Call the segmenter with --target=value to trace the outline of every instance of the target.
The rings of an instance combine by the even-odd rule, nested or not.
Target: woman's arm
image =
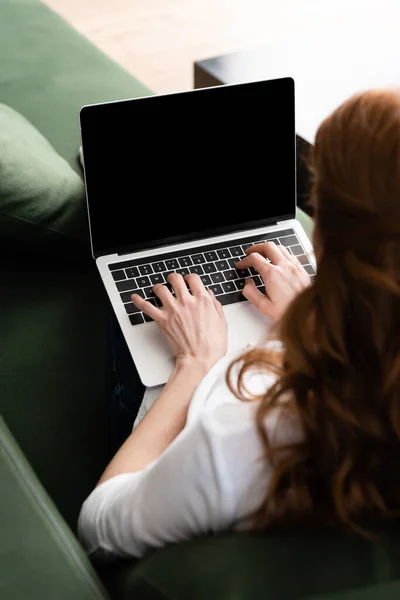
[[[221,305],[212,294],[207,292],[198,275],[189,275],[185,279],[190,288],[190,293],[182,276],[177,274],[171,274],[169,280],[174,289],[174,297],[165,285],[158,285],[153,288],[163,305],[161,310],[137,295],[131,296],[134,303],[157,323],[165,335],[176,357],[176,366],[167,384],[156,401],[138,426],[114,457],[103,474],[98,485],[118,474],[139,471],[159,457],[184,427],[191,398],[202,379],[217,361],[227,352],[227,323]]]
[[[120,449],[107,467],[98,483],[98,485],[114,476],[122,473],[139,471],[159,457],[181,431],[185,424],[190,401],[196,389],[206,373],[202,367],[195,361],[188,360],[177,362],[175,369],[160,395],[145,416]]]

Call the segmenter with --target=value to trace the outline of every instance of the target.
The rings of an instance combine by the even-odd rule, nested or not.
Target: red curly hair
[[[276,329],[276,335],[284,343],[280,361],[266,348],[253,350],[231,365],[227,378],[231,390],[242,400],[248,399],[244,386],[244,375],[254,367],[277,372],[277,381],[261,401],[257,416],[257,426],[274,473],[266,498],[255,516],[255,528],[296,523],[345,527],[365,534],[372,520],[399,516],[400,512],[400,93],[388,91],[368,91],[352,98],[339,107],[319,128],[311,158],[313,185],[311,199],[315,212],[314,242],[318,266],[318,271],[313,283],[292,302]],[[297,415],[302,428],[302,440],[282,448],[273,448],[264,426],[266,416],[278,406]],[[239,380],[233,383],[233,365],[239,366]],[[282,404],[283,397],[291,400]]]

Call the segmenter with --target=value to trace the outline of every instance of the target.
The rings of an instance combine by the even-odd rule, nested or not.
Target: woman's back
[[[142,555],[150,549],[202,533],[234,527],[287,527],[295,523],[368,531],[375,520],[398,517],[400,502],[400,221],[400,95],[392,92],[367,92],[350,99],[329,117],[318,130],[312,161],[314,176],[312,200],[316,214],[314,244],[319,269],[312,283],[299,262],[285,249],[270,243],[249,248],[238,268],[261,265],[267,295],[262,295],[249,280],[242,293],[264,314],[277,320],[273,336],[282,344],[257,347],[231,363],[226,354],[227,329],[222,307],[194,274],[186,278],[191,294],[180,275],[170,275],[175,297],[163,285],[153,288],[162,301],[162,310],[135,296],[133,302],[160,325],[177,356],[177,366],[165,389],[106,469],[98,485],[81,510],[80,532],[90,550],[111,555]]]
[[[400,94],[373,91],[356,96],[337,109],[319,128],[312,157],[314,176],[312,196],[315,212],[315,246],[318,268],[314,283],[295,299],[279,325],[279,335],[284,344],[283,369],[277,388],[269,391],[258,416],[260,424],[282,392],[290,392],[294,398],[292,408],[301,419],[304,437],[277,466],[275,481],[258,516],[258,525],[263,526],[272,521],[286,523],[296,520],[348,526],[363,530],[363,523],[377,517],[397,516],[400,500],[400,313]]]

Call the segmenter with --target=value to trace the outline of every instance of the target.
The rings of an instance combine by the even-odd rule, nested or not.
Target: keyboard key
[[[226,280],[230,281],[235,280],[238,278],[236,270],[232,269],[231,270],[225,271],[224,274]]]
[[[238,259],[230,259],[228,262],[231,268],[236,268],[236,265],[238,261]]]
[[[241,247],[240,246],[236,246],[229,249],[232,256],[240,257],[243,256],[244,252],[243,252]]]
[[[236,269],[237,276],[240,278],[245,278],[251,275],[249,269]]]
[[[123,270],[119,270],[111,273],[113,277],[114,281],[118,281],[126,279],[126,276],[124,271]]]
[[[277,245],[279,245],[279,240],[276,238],[272,238],[265,241],[270,242],[272,242],[276,244]]]
[[[153,300],[155,300],[156,305],[158,308],[162,308],[163,304],[162,306],[162,301],[157,297]]]
[[[153,273],[153,270],[150,264],[145,264],[147,265],[140,266],[139,269],[141,275],[149,275]]]
[[[164,283],[164,279],[163,275],[158,273],[150,276],[150,279],[153,285],[160,284]]]
[[[155,296],[155,294],[152,288],[150,286],[149,288],[145,288],[144,291],[147,299],[151,298]]]
[[[225,281],[224,275],[220,272],[216,272],[216,273],[211,274],[211,278],[214,284],[215,283],[219,283]]]
[[[198,265],[197,265],[190,267],[190,272],[193,273],[198,274],[199,276],[204,274],[204,272],[202,266]]]
[[[125,270],[126,274],[128,278],[134,278],[139,277],[140,274],[138,269],[136,267],[132,267]]]
[[[252,278],[254,282],[257,287],[261,287],[263,284],[263,282],[259,276],[254,276]]]
[[[215,265],[219,271],[225,270],[229,269],[229,265],[227,261],[227,260],[216,261]]]
[[[166,260],[165,262],[167,270],[172,271],[179,268],[180,266],[177,260],[175,259],[169,259],[171,260]],[[183,264],[182,266],[184,266]]]
[[[295,255],[295,256],[303,254],[304,252],[303,248],[299,245],[295,245],[295,246],[290,247],[290,249],[293,255]]]
[[[235,292],[236,290],[235,284],[231,281],[229,281],[227,282],[222,284],[222,286],[224,290],[224,292],[228,293],[231,292]]]
[[[171,293],[172,294],[173,294],[174,296],[175,292],[171,284],[167,283],[168,284],[165,284],[168,289]]]
[[[255,276],[259,274],[258,273],[255,269],[254,267],[251,267],[247,270],[249,270],[251,275]]]
[[[143,314],[143,315],[145,322],[152,322],[153,320],[152,318],[145,314]]]
[[[140,324],[144,323],[144,319],[141,313],[136,313],[138,314],[131,314],[129,317],[131,324],[134,325]]]
[[[193,264],[197,265],[205,262],[205,257],[202,255],[204,254],[196,254],[198,255],[194,255],[190,258],[192,258]]]
[[[183,268],[181,269],[177,269],[179,270],[175,271],[184,277],[189,274],[190,274],[190,270],[187,268]]]
[[[202,277],[201,275],[201,280],[204,285],[207,286],[211,285],[212,283],[211,279],[209,275],[203,275]]]
[[[242,294],[241,292],[237,291],[232,293],[222,295],[222,296],[218,297],[218,299],[221,303],[223,306],[235,303],[246,301],[246,299]]]
[[[173,271],[167,271],[164,275],[165,280],[167,283],[169,275],[174,274],[172,273],[177,273],[178,271],[179,270],[175,270]]]
[[[231,257],[229,250],[226,248],[224,249],[218,250],[217,253],[220,259],[226,259]]]
[[[223,292],[221,285],[217,284],[214,284],[209,286],[209,289],[216,295],[222,294]]]
[[[140,310],[140,309],[135,306],[131,301],[130,303],[128,303],[124,304],[125,309],[128,314],[133,314],[141,311]]]
[[[133,290],[137,287],[136,280],[132,279],[123,281],[119,282],[116,282],[116,286],[119,292],[120,291],[121,292],[129,290]]]
[[[154,297],[150,298],[149,297],[148,302],[149,302],[155,306],[157,306],[157,302],[158,298]]]
[[[297,258],[299,261],[303,266],[309,263],[309,260],[307,256],[303,254],[302,255],[298,255]]]
[[[304,268],[310,276],[315,274],[315,270],[312,265],[308,264],[310,265],[305,265]]]
[[[215,264],[212,262],[211,262],[203,265],[204,272],[207,273],[211,273],[216,271],[217,270]]]
[[[244,288],[245,284],[245,279],[235,280],[235,284],[238,290],[242,290]]]
[[[295,235],[291,235],[291,236],[280,237],[279,240],[280,244],[286,247],[295,245],[299,243],[297,238]]]
[[[147,287],[151,286],[151,283],[149,277],[140,277],[136,279],[136,283],[138,287]]]
[[[215,251],[211,251],[207,252],[204,252],[204,256],[207,262],[215,261],[218,260],[218,256]]]
[[[187,256],[186,257],[180,258],[178,259],[181,267],[188,267],[192,265],[193,264],[191,258]]]
[[[244,251],[251,247],[254,244],[244,244],[242,245],[243,251]]]
[[[153,272],[158,273],[162,272],[166,270],[166,267],[164,262],[161,261],[159,262],[152,263]]]
[[[131,295],[133,294],[137,294],[141,296],[143,298],[145,298],[145,295],[143,290],[139,289],[135,289],[129,292],[121,293],[120,296],[123,303],[130,302],[131,302]]]

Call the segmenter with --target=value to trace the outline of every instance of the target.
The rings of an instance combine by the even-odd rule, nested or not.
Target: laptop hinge
[[[140,252],[137,250],[133,251],[132,249],[131,251],[119,252],[116,255],[120,257],[128,254],[132,254],[134,252]],[[144,250],[149,250],[154,249],[149,247]]]
[[[193,242],[198,241],[200,244],[205,238],[211,241],[213,237],[228,236],[232,234],[232,230],[231,232],[219,233],[215,233],[212,235],[208,235],[203,238],[203,236],[189,237],[186,239],[175,239],[165,240],[164,243],[146,247],[141,249],[126,249],[117,253],[110,251],[100,253],[103,255],[116,254],[116,256],[120,257],[137,252],[155,250],[158,248],[163,248],[180,244],[189,241]],[[268,227],[276,225],[280,225],[285,223],[285,219],[281,221],[272,221],[259,225],[254,225],[251,227],[247,227],[242,230],[243,234],[250,233],[254,229],[258,229],[261,227]]]

